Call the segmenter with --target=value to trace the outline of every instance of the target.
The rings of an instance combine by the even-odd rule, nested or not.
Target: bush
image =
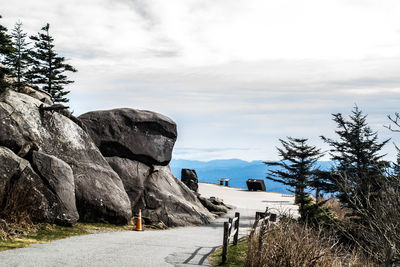
[[[265,233],[260,247],[259,236],[254,236],[249,242],[248,256],[246,266],[250,267],[269,266],[285,266],[289,267],[294,266],[374,266],[373,262],[368,260],[360,253],[354,249],[340,245],[337,237],[333,234],[326,234],[321,230],[317,230],[305,224],[300,224],[292,220],[285,220],[276,225],[270,226]]]

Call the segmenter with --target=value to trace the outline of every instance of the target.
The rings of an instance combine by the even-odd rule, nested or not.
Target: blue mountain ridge
[[[219,183],[218,179],[223,178],[230,178],[229,186],[239,188],[247,189],[246,180],[249,179],[263,179],[267,190],[271,192],[287,193],[289,192],[287,186],[280,183],[265,179],[267,175],[268,170],[275,170],[279,168],[278,166],[268,166],[260,160],[250,161],[250,162],[238,159],[227,159],[206,161],[202,161],[178,159],[173,159],[170,163],[171,171],[177,178],[181,178],[181,168],[195,169],[200,182]],[[322,169],[329,169],[332,164],[330,161],[319,161],[317,165]]]

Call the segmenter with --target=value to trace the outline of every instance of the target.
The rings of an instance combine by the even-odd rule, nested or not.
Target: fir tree
[[[269,171],[267,179],[287,185],[295,189],[294,191],[290,190],[290,191],[295,193],[295,202],[301,206],[299,210],[302,218],[307,217],[306,210],[306,205],[310,204],[309,194],[305,191],[310,181],[316,170],[315,167],[316,162],[323,156],[322,152],[314,146],[311,146],[307,144],[308,139],[300,138],[294,138],[288,137],[287,141],[280,139],[283,148],[277,148],[279,155],[282,159],[278,162],[263,162],[269,166],[274,167],[278,166],[278,169]]]
[[[7,28],[0,24],[0,76],[0,93],[4,91],[9,85],[9,84],[6,80],[6,75],[10,75],[10,71],[5,65],[5,57],[9,55],[12,51],[11,41],[10,37],[7,33]],[[2,18],[1,14],[0,18]]]
[[[379,142],[377,133],[373,131],[367,124],[366,117],[356,106],[347,120],[343,117],[341,113],[333,114],[333,119],[336,123],[338,128],[336,132],[340,140],[335,140],[322,136],[320,137],[333,148],[330,151],[331,158],[336,164],[334,172],[331,176],[331,180],[339,198],[346,206],[356,212],[358,209],[367,209],[370,205],[378,196],[383,184],[386,180],[384,174],[388,163],[382,160],[383,156],[380,152],[383,147],[389,140]]]
[[[70,65],[65,63],[65,58],[58,55],[54,49],[54,39],[50,36],[49,31],[50,25],[46,24],[42,29],[42,32],[30,37],[34,42],[34,49],[31,53],[31,58],[33,67],[28,76],[28,79],[34,84],[43,86],[43,89],[51,95],[54,102],[67,102],[69,101],[65,96],[70,92],[65,90],[64,86],[73,83],[64,73],[67,72],[76,72],[77,70]]]
[[[18,91],[22,90],[26,83],[26,75],[28,70],[29,64],[29,53],[28,44],[25,40],[27,34],[22,31],[22,23],[18,22],[15,26],[11,35],[12,37],[12,46],[13,50],[10,54],[6,56],[5,62],[9,67],[11,72],[11,76],[15,78],[15,82],[12,82],[12,87]]]

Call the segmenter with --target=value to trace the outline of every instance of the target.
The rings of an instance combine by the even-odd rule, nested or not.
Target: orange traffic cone
[[[142,220],[141,213],[141,209],[139,209],[139,213],[136,225],[136,229],[134,230],[139,231],[143,231],[142,226]]]

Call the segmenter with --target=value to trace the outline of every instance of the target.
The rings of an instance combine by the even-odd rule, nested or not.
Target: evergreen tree
[[[22,27],[22,23],[18,22],[15,26],[11,35],[12,37],[12,46],[13,50],[10,54],[6,56],[5,62],[9,67],[11,72],[11,76],[15,78],[15,82],[12,82],[12,87],[18,91],[22,90],[26,83],[26,74],[28,70],[29,64],[29,53],[28,44],[25,40],[27,34],[23,32]]]
[[[33,36],[29,37],[34,41],[34,49],[31,53],[31,58],[33,67],[28,76],[28,79],[34,84],[43,86],[43,90],[47,91],[51,95],[54,102],[67,102],[69,101],[65,96],[70,92],[65,90],[64,86],[73,83],[73,81],[68,79],[64,72],[76,72],[77,70],[70,65],[65,63],[65,58],[58,55],[54,49],[54,39],[50,36],[49,31],[50,25],[46,24],[42,29],[42,33],[38,32],[37,36]]]
[[[373,131],[367,124],[366,117],[356,106],[347,120],[343,117],[341,113],[333,114],[333,119],[336,123],[338,128],[336,132],[340,140],[335,140],[322,136],[320,137],[333,148],[330,151],[331,158],[336,164],[335,169],[330,178],[341,202],[353,211],[353,215],[356,215],[358,209],[368,209],[372,202],[377,199],[383,184],[387,180],[384,176],[385,171],[388,164],[381,158],[385,155],[380,154],[381,149],[389,140],[379,142],[377,133]]]
[[[310,178],[309,183],[308,183],[311,188],[315,189],[315,196],[317,204],[319,201],[319,199],[322,195],[323,197],[322,192],[326,192],[331,193],[334,191],[334,186],[331,181],[330,179],[331,175],[331,172],[317,168],[313,171],[313,175]]]
[[[5,57],[9,55],[12,51],[11,41],[10,37],[7,33],[7,28],[0,24],[0,76],[0,93],[4,91],[9,85],[10,84],[6,81],[5,76],[10,74],[10,70],[4,65]],[[2,18],[1,14],[0,18]]]
[[[400,177],[400,151],[398,147],[396,145],[397,155],[396,160],[397,161],[393,162],[392,167],[393,171],[392,175],[397,176],[395,177]]]
[[[306,211],[306,207],[310,202],[309,194],[305,191],[310,182],[312,177],[316,171],[315,166],[316,162],[323,156],[322,152],[314,146],[311,146],[307,144],[308,139],[300,138],[294,138],[288,137],[287,141],[280,139],[283,148],[277,148],[279,156],[282,158],[280,162],[263,162],[269,166],[274,167],[278,166],[279,168],[275,170],[270,170],[268,173],[267,179],[287,185],[294,188],[294,191],[290,190],[290,191],[295,193],[295,203],[299,204],[300,208],[299,210],[302,218],[307,217]]]

